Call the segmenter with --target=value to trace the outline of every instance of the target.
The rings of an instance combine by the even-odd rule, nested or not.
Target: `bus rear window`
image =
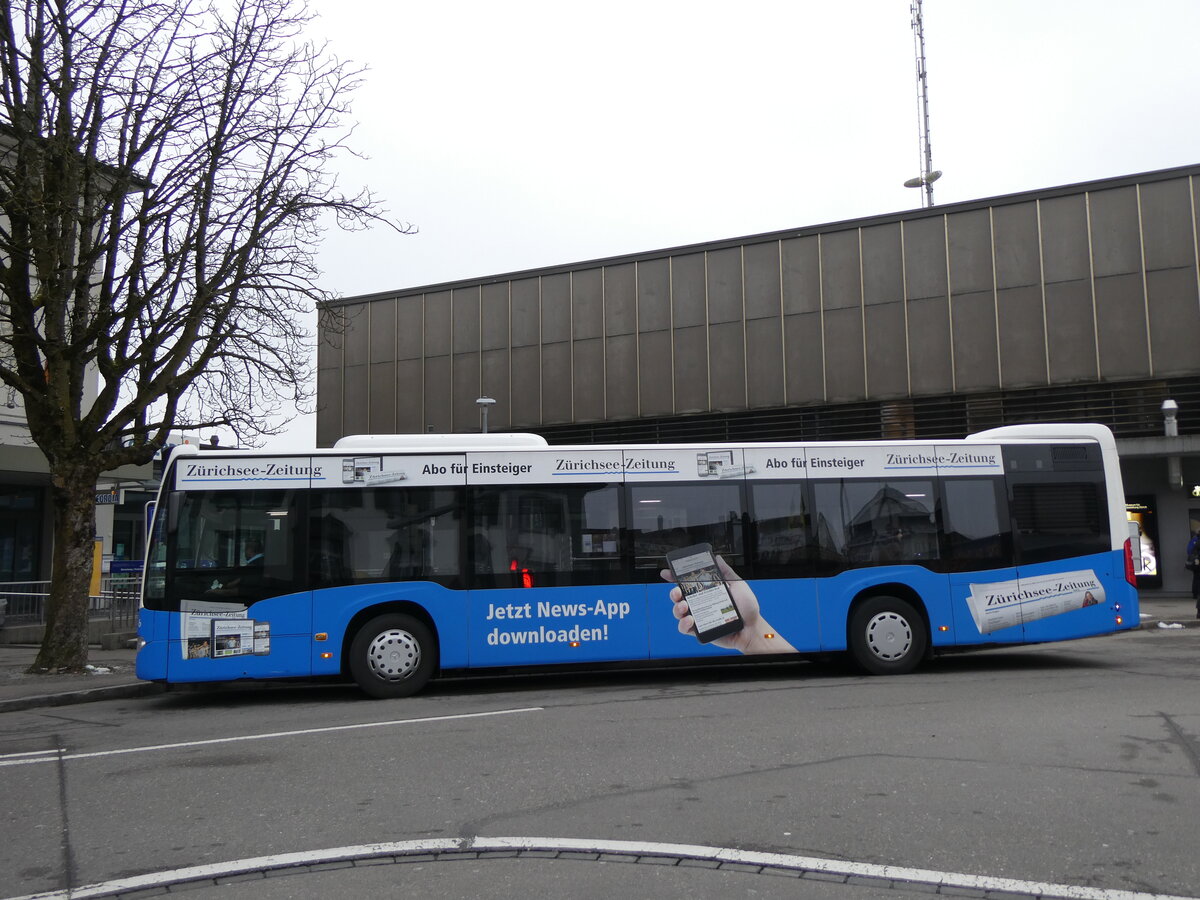
[[[1101,483],[1079,482],[1018,483],[1011,485],[1011,510],[1014,523],[1019,562],[1028,563],[1099,553],[1110,549],[1109,528]]]

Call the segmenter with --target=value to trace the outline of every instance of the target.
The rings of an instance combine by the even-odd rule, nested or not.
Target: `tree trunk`
[[[87,467],[80,467],[69,463],[51,466],[52,495],[54,506],[54,537],[52,575],[46,611],[46,631],[38,656],[28,672],[34,674],[82,672],[88,661],[88,634],[89,588],[92,575],[95,532],[95,487],[98,474]]]

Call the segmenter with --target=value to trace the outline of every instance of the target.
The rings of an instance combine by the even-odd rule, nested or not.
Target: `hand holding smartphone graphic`
[[[714,556],[710,546],[705,544],[672,551],[667,558],[669,568],[660,572],[662,579],[676,583],[669,595],[680,633],[693,635],[701,642],[747,654],[790,653],[797,652],[791,644],[777,634],[761,615],[758,599],[748,584],[719,556]]]

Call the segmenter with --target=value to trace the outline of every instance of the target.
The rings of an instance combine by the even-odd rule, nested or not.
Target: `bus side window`
[[[620,486],[614,484],[575,484],[537,487],[518,485],[477,488],[471,491],[471,520],[468,530],[467,561],[477,587],[536,587],[614,583],[620,580],[621,562],[618,542]]]
[[[945,478],[942,483],[943,506],[942,511],[943,544],[945,552],[944,571],[960,572],[1012,566],[1011,536],[1004,507],[1002,478]]]
[[[743,485],[727,482],[714,484],[704,483],[681,485],[632,484],[627,487],[629,494],[629,527],[633,541],[635,582],[657,581],[668,551],[695,544],[707,543],[733,568],[740,571],[745,562],[743,523],[745,516]]]
[[[848,567],[863,567],[881,565],[912,564],[935,568],[940,555],[938,535],[937,500],[933,482],[929,480],[896,480],[892,481],[842,479],[814,483],[815,512],[818,549],[822,575]]]
[[[755,574],[759,577],[801,577],[810,574],[811,548],[809,544],[809,516],[805,484],[801,482],[767,483],[756,482],[751,484],[751,494],[755,535]]]
[[[313,492],[310,509],[309,569],[314,587],[396,580],[431,580],[450,587],[459,587],[459,527],[463,494],[461,489],[450,487],[410,487],[386,485]]]

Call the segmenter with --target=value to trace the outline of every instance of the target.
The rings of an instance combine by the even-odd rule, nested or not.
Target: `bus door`
[[[780,636],[798,652],[812,652],[822,649],[823,639],[818,600],[819,574],[825,574],[818,545],[813,539],[808,491],[803,479],[773,480],[774,470],[790,463],[790,455],[747,451],[747,465],[754,470],[747,475],[751,528],[749,555],[753,557],[751,587],[765,622],[769,623],[771,633]]]
[[[298,511],[299,491],[252,488],[177,492],[172,502],[179,505],[173,550],[167,559],[167,594],[173,608],[168,626],[167,679],[173,682],[225,680],[239,678],[305,676],[310,674],[311,604],[299,542],[304,530]]]
[[[620,484],[585,482],[578,476],[563,483],[482,485],[469,489],[466,565],[471,578],[469,659],[471,666],[514,666],[646,659],[646,585],[625,583],[620,547]],[[538,454],[526,454],[536,467]],[[603,451],[588,455],[599,460]]]
[[[943,565],[948,574],[953,619],[951,637],[941,641],[940,622],[931,621],[933,644],[969,645],[983,643],[1019,643],[1025,639],[1020,617],[997,615],[997,610],[1020,594],[1019,569],[1014,563],[1013,544],[1003,477],[943,477],[941,484],[941,528]]]

